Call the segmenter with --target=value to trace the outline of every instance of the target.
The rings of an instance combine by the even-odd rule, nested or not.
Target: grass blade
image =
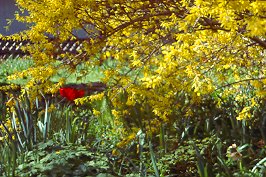
[[[158,167],[157,167],[155,154],[152,148],[152,144],[150,140],[149,143],[149,147],[152,163],[155,173],[155,176],[158,177],[160,177]]]

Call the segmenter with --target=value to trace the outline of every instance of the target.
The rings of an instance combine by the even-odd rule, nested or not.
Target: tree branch
[[[261,80],[266,79],[266,77],[262,77],[260,78],[253,78],[245,79],[233,82],[232,83],[226,84],[215,89],[215,91],[216,91],[225,87],[228,87],[232,85],[238,84],[244,82],[252,81],[257,80]]]
[[[265,49],[266,49],[266,43],[265,39],[264,41],[257,37],[251,37],[253,38],[249,38],[258,44]]]

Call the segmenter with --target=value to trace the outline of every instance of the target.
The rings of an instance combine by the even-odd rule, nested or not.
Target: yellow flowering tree
[[[174,110],[180,108],[179,98],[181,93],[189,98],[191,103],[199,103],[205,97],[215,93],[218,101],[217,107],[220,101],[234,95],[236,101],[246,104],[239,110],[237,119],[245,119],[250,118],[252,108],[258,106],[265,97],[266,71],[265,65],[266,33],[266,1],[254,1],[238,0],[234,1],[220,0],[118,0],[16,0],[18,6],[22,11],[15,16],[19,20],[29,24],[32,28],[12,37],[22,39],[29,39],[33,44],[27,48],[35,62],[34,67],[15,76],[30,76],[31,80],[25,85],[25,89],[41,89],[47,92],[54,92],[65,80],[54,86],[49,79],[61,68],[68,68],[71,72],[80,62],[92,66],[102,66],[103,77],[101,81],[107,83],[108,87],[107,92],[114,106],[113,114],[118,117],[122,116],[130,118],[132,113],[128,110],[133,107],[139,107],[141,120],[150,121],[148,125],[155,125],[159,122],[169,122]],[[74,40],[83,45],[76,53],[64,51],[60,44],[67,40]],[[87,98],[76,100],[77,104],[90,100]],[[57,58],[61,58],[60,64],[54,64]],[[83,37],[79,36],[77,31],[82,31]],[[245,90],[249,89],[250,96]],[[187,115],[191,114],[188,109]]]

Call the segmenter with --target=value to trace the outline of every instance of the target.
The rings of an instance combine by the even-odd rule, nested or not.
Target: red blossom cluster
[[[61,96],[66,98],[67,100],[72,101],[76,99],[76,98],[80,98],[84,96],[85,95],[85,91],[82,89],[77,89],[70,87],[62,87],[64,88],[60,88],[59,91]]]
[[[76,98],[80,98],[85,96],[86,95],[90,95],[97,92],[101,92],[105,90],[107,88],[105,84],[101,82],[92,82],[88,84],[70,84],[66,85],[58,90],[62,98],[63,97],[67,99],[67,100],[72,101],[76,99]]]

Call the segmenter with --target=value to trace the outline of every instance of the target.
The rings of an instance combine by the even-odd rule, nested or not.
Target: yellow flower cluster
[[[103,67],[104,76],[103,81],[110,85],[108,92],[117,111],[122,112],[135,105],[140,103],[142,114],[147,113],[147,106],[151,114],[146,116],[148,120],[157,119],[167,122],[171,118],[172,110],[178,100],[178,93],[185,93],[190,96],[193,102],[200,102],[202,97],[222,88],[221,98],[237,93],[240,84],[242,88],[249,87],[250,81],[256,81],[251,83],[256,94],[254,97],[265,98],[265,52],[266,46],[265,42],[266,34],[266,1],[252,1],[238,0],[234,1],[214,0],[175,0],[171,1],[167,0],[155,1],[146,0],[140,1],[130,0],[48,0],[44,1],[26,0],[17,0],[18,6],[23,10],[27,10],[29,14],[24,14],[16,18],[32,25],[31,29],[22,33],[23,37],[28,38],[35,44],[27,47],[36,62],[36,66],[16,76],[22,76],[27,73],[32,78],[25,87],[30,88],[35,87],[37,82],[39,89],[54,91],[47,81],[60,67],[53,64],[54,59],[52,54],[56,53],[60,42],[70,39],[79,39],[72,31],[81,30],[87,34],[86,39],[81,42],[83,46],[80,50],[84,55],[72,56],[77,64],[89,60],[89,56],[100,56],[101,62],[89,62],[93,65],[100,65],[104,62],[112,61],[114,66]],[[103,94],[96,95],[75,100],[77,104],[102,98]],[[244,119],[243,114],[248,112],[249,106],[242,110],[238,119]],[[57,39],[51,42],[47,38],[47,33]],[[115,115],[124,115],[115,111]],[[86,27],[93,24],[93,29]],[[67,66],[63,61],[61,67]],[[93,31],[94,37],[90,37]]]

